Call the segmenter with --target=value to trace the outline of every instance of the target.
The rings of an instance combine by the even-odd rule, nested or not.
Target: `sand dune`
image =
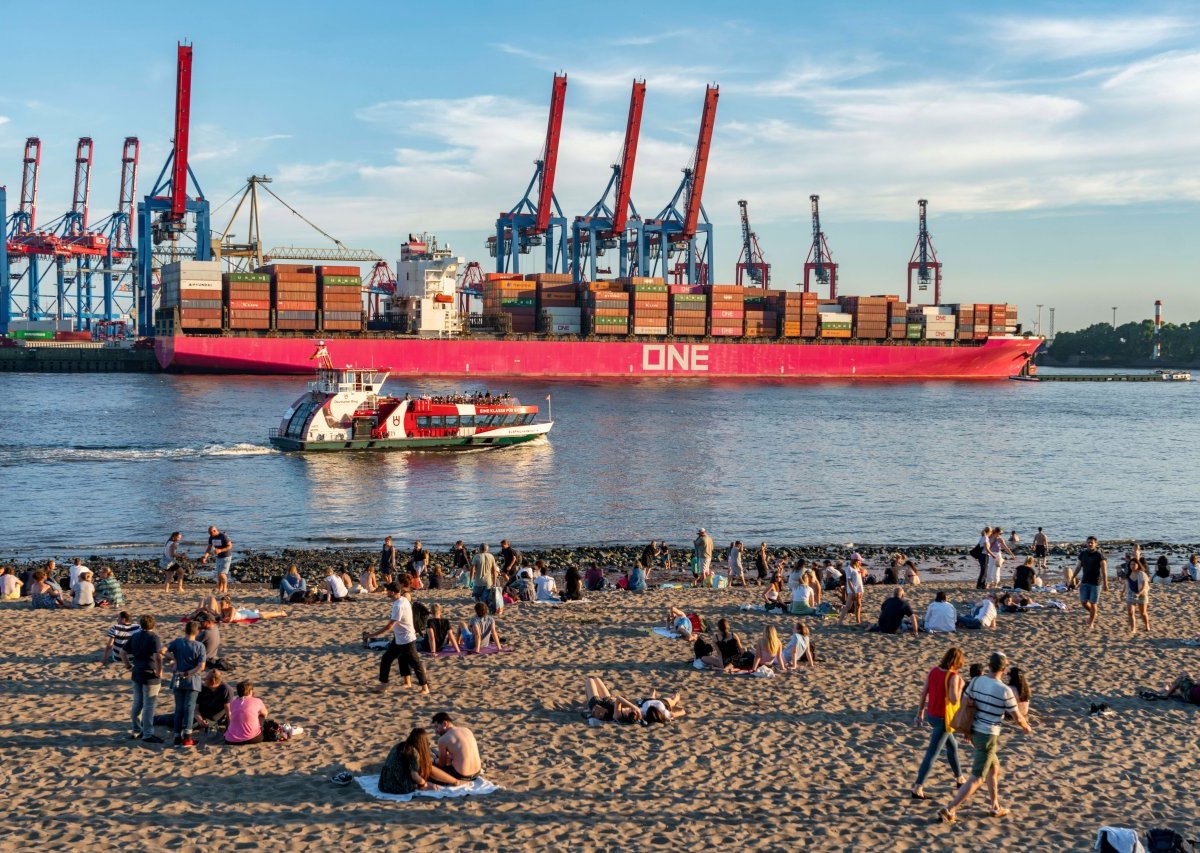
[[[910,725],[925,673],[950,643],[945,637],[873,636],[826,621],[809,620],[822,661],[815,670],[765,680],[694,671],[688,645],[651,634],[670,602],[714,619],[725,614],[747,640],[769,622],[787,630],[791,618],[738,611],[757,590],[658,590],[645,595],[591,594],[589,604],[510,609],[500,621],[514,654],[432,661],[433,696],[398,690],[382,699],[364,693],[375,677],[379,652],[363,651],[356,640],[364,627],[382,628],[388,608],[382,596],[341,606],[290,606],[291,618],[222,629],[236,677],[252,678],[275,719],[303,725],[308,734],[290,743],[231,750],[201,738],[198,749],[153,748],[128,739],[129,686],[124,669],[97,663],[110,612],[32,612],[25,603],[0,605],[1,784],[9,799],[9,818],[0,834],[1,848],[358,849],[391,845],[422,850],[520,848],[595,849],[806,848],[820,850],[1088,850],[1101,823],[1200,830],[1194,798],[1198,707],[1137,699],[1138,686],[1159,686],[1184,669],[1200,675],[1200,652],[1179,641],[1200,636],[1200,587],[1178,585],[1151,590],[1152,635],[1129,638],[1118,592],[1105,596],[1098,632],[1086,633],[1074,598],[1070,610],[1001,616],[999,630],[958,635],[969,662],[1000,649],[1027,672],[1034,692],[1032,736],[1007,731],[1002,747],[1007,820],[988,819],[982,795],[963,809],[954,828],[936,823],[936,808],[951,792],[950,772],[939,762],[926,785],[932,799],[915,803],[907,796],[927,735]],[[331,773],[375,770],[395,741],[443,708],[477,731],[489,776],[506,790],[480,799],[383,803],[329,783]],[[587,727],[579,717],[585,676],[594,673],[631,698],[657,690],[682,692],[693,717],[671,728]],[[158,616],[164,641],[181,633],[177,617],[200,596],[131,586],[129,609]],[[465,618],[470,596],[455,590],[418,594]],[[934,580],[916,590],[913,604],[921,611],[940,585]],[[271,601],[265,589],[238,587],[241,602]],[[1116,709],[1112,717],[1088,718],[1089,703],[1103,701]],[[885,590],[869,587],[865,612],[875,614]],[[964,584],[943,583],[962,604],[974,595]],[[160,714],[173,707],[164,692]]]

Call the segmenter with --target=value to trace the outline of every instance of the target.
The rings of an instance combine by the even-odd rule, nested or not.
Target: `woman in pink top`
[[[262,743],[263,739],[262,723],[267,719],[267,710],[263,702],[254,695],[254,686],[252,682],[243,681],[236,684],[237,697],[230,702],[229,722],[225,734],[225,742],[230,745],[241,745]]]

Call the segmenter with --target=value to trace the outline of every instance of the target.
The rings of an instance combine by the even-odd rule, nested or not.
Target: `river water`
[[[1200,386],[1195,383],[791,383],[747,382],[513,383],[502,388],[542,406],[551,393],[556,426],[547,442],[507,450],[456,454],[284,454],[270,450],[264,436],[304,386],[294,378],[139,375],[49,375],[0,374],[0,477],[6,504],[0,511],[0,554],[28,557],[150,553],[176,528],[194,543],[211,522],[228,531],[239,548],[376,544],[388,533],[404,544],[416,536],[439,546],[452,541],[510,538],[522,545],[625,543],[660,538],[682,546],[702,524],[721,542],[943,544],[971,542],[983,523],[997,523],[1028,536],[1042,524],[1053,540],[1136,537],[1174,542],[1200,541],[1196,464],[1200,445]],[[388,385],[391,392],[445,392],[454,386],[433,382]]]

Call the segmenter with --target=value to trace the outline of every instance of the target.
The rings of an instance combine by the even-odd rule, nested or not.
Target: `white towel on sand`
[[[652,629],[654,633],[660,636],[673,639],[677,639],[681,638],[681,635],[662,627],[656,627]]]
[[[564,601],[556,599],[550,600],[538,600],[534,600],[526,603],[541,605],[552,605],[579,604],[588,603],[588,599],[573,600],[564,602]]]
[[[355,777],[355,780],[364,791],[373,798],[396,802],[407,802],[416,796],[432,798],[447,798],[489,794],[501,790],[501,786],[493,784],[482,778],[478,778],[469,783],[452,787],[442,787],[436,790],[417,791],[411,794],[403,795],[384,793],[379,790],[379,774]]]
[[[1137,832],[1131,828],[1103,826],[1098,829],[1097,838],[1093,849],[1101,849],[1101,839],[1107,837],[1108,843],[1123,853],[1146,853]]]

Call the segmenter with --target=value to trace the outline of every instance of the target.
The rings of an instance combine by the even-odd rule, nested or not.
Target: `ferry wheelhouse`
[[[306,393],[294,402],[284,414],[278,427],[269,433],[270,444],[284,451],[388,450],[467,450],[505,447],[528,442],[549,433],[552,421],[538,421],[539,407],[524,405],[514,397],[483,392],[419,398],[385,396],[381,392],[390,372],[387,368],[335,367],[323,343],[311,358],[319,360],[315,379],[309,382]]]

